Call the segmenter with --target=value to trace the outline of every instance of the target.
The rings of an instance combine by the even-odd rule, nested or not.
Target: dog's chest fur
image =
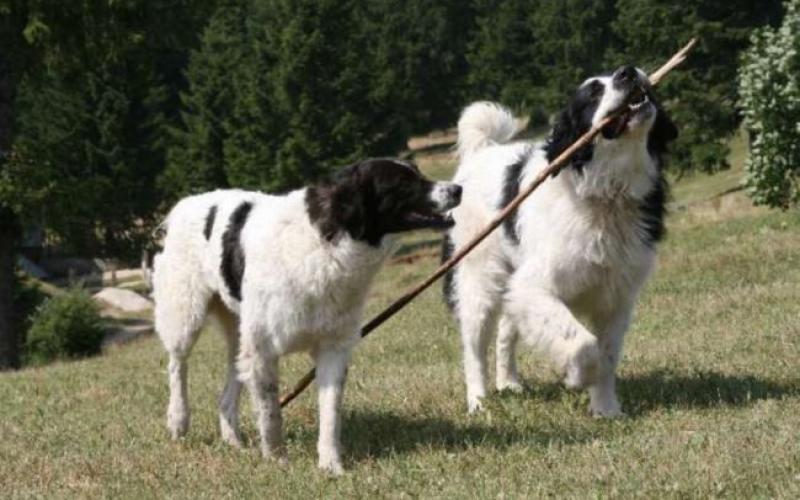
[[[566,172],[542,186],[541,191],[533,195],[528,206],[524,206],[519,218],[518,229],[521,240],[518,245],[506,238],[504,246],[516,268],[523,264],[540,267],[542,275],[547,275],[547,281],[557,287],[558,294],[569,303],[583,302],[581,297],[591,296],[592,304],[603,307],[597,302],[607,299],[610,303],[636,289],[643,283],[654,260],[654,249],[648,243],[642,224],[641,197],[654,187],[648,171],[650,166],[635,165],[628,167],[628,173],[619,168],[610,176],[595,164],[582,173]]]

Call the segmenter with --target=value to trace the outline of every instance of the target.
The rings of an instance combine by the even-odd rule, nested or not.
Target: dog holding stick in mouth
[[[586,132],[614,115],[594,141],[579,149],[562,172],[544,185],[475,250],[445,277],[445,296],[460,326],[469,412],[478,411],[486,394],[487,351],[492,331],[497,324],[496,355],[496,388],[516,390],[522,389],[514,360],[518,338],[544,352],[552,361],[568,387],[589,389],[591,414],[610,418],[623,413],[615,391],[615,373],[638,294],[654,266],[657,244],[663,236],[667,185],[662,168],[668,143],[677,138],[677,130],[657,100],[646,74],[629,65],[608,74],[589,78],[579,86],[566,108],[560,114],[545,144],[511,140],[516,131],[513,114],[498,104],[478,101],[465,109],[458,123],[458,151],[460,162],[454,180],[465,188],[461,205],[452,212],[456,224],[448,233],[443,244],[443,260],[464,244],[551,162]]]

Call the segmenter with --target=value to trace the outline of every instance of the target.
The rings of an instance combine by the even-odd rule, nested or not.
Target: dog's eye
[[[604,90],[604,86],[598,81],[593,81],[590,87],[591,97],[594,99],[599,99],[602,95]]]

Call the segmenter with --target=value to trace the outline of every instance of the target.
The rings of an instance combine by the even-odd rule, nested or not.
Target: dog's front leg
[[[326,347],[320,349],[316,356],[316,379],[318,386],[319,423],[318,452],[320,469],[335,475],[339,475],[344,472],[341,460],[340,442],[341,422],[340,410],[350,353],[349,349],[331,348]]]
[[[632,306],[624,306],[595,322],[602,354],[602,363],[598,378],[595,383],[590,386],[588,390],[590,397],[590,413],[596,417],[615,417],[624,415],[617,397],[615,388],[616,376],[616,369],[620,359],[624,336],[629,327],[632,314]]]
[[[596,337],[579,322],[561,299],[544,287],[531,288],[531,280],[519,280],[517,275],[507,296],[506,309],[520,329],[523,340],[537,348],[550,357],[559,372],[563,375],[565,386],[572,388],[582,388],[595,382],[601,363],[601,355]]]

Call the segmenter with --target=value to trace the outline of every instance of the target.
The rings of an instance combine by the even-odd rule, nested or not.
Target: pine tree
[[[241,75],[253,62],[246,39],[247,33],[248,1],[224,3],[216,10],[202,34],[201,46],[192,52],[186,70],[187,90],[180,95],[181,103],[180,123],[169,129],[169,140],[166,169],[159,180],[161,191],[166,194],[170,201],[191,193],[229,186],[225,165],[225,144],[229,137],[231,110],[238,101],[235,86]]]
[[[173,132],[168,168],[160,184],[173,196],[224,186],[281,191],[307,183],[339,166],[366,156],[395,154],[403,148],[410,133],[453,122],[461,104],[466,65],[461,54],[468,30],[458,30],[450,19],[469,23],[469,7],[454,0],[447,0],[431,5],[421,1],[241,0],[219,8],[204,34],[202,47],[192,55],[187,75],[191,87],[183,96],[183,125]]]
[[[664,81],[658,92],[681,131],[678,140],[671,148],[670,165],[681,172],[696,170],[709,172],[727,166],[727,141],[741,121],[736,106],[736,74],[740,53],[747,45],[748,37],[753,28],[777,20],[780,12],[780,0],[757,2],[746,0],[690,0],[679,2],[668,0],[619,0],[617,6],[618,16],[613,26],[620,42],[608,58],[612,65],[630,62],[651,70],[692,37],[699,37],[700,42],[683,66]]]
[[[614,0],[476,0],[475,4],[477,29],[470,43],[467,58],[470,62],[469,79],[472,86],[471,95],[474,99],[498,100],[523,112],[531,113],[533,120],[543,120],[563,107],[576,86],[587,77],[602,71],[604,53],[614,40],[609,25],[615,14]]]

